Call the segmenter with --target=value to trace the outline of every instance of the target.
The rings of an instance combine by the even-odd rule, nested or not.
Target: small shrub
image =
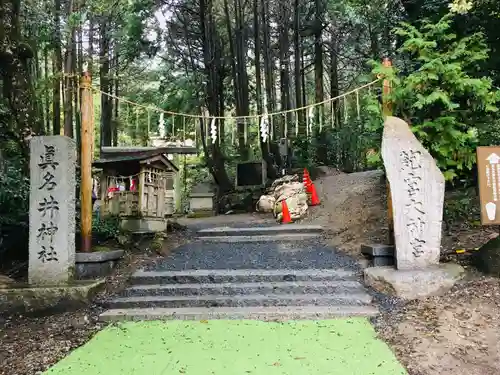
[[[298,167],[311,169],[315,164],[315,151],[311,144],[313,141],[312,137],[308,136],[306,137],[301,137],[294,139],[292,145],[294,159],[294,164]]]
[[[115,239],[121,234],[121,226],[120,228],[121,219],[117,216],[107,216],[105,217],[94,215],[92,222],[92,234],[95,239],[99,242]]]
[[[445,200],[443,216],[447,229],[450,230],[453,224],[459,224],[467,227],[476,226],[480,221],[480,205],[474,188],[467,189],[457,189],[448,193]]]
[[[15,225],[23,223],[27,223],[29,210],[29,194],[30,190],[28,177],[23,171],[22,161],[18,160],[5,160],[0,175],[0,226],[5,224],[10,225]]]
[[[28,231],[29,209],[29,179],[27,175],[24,160],[13,152],[9,152],[4,146],[1,154],[4,158],[0,158],[0,262],[3,266],[12,262],[10,261],[23,261],[28,259]]]

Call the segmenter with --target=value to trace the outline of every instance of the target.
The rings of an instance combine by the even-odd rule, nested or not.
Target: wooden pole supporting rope
[[[138,108],[136,108],[135,115],[136,113],[135,126],[135,130],[134,134],[135,136],[134,143],[139,145],[141,144],[140,139],[138,140],[139,136],[140,138],[139,129],[139,118],[140,114],[139,113],[140,109]]]
[[[387,78],[384,78],[383,83],[383,113],[384,117],[391,116],[392,116],[393,112],[392,107],[392,103],[389,98],[390,95],[392,90],[391,83]],[[392,69],[392,64],[389,58],[384,58],[383,62],[383,66],[387,68]]]
[[[85,72],[81,78],[81,152],[80,158],[81,164],[81,187],[80,185],[81,198],[81,252],[90,252],[92,240],[92,176],[91,172],[92,162],[92,141],[93,125],[92,116],[93,110],[92,101],[91,78],[89,73]]]
[[[151,113],[149,109],[147,111],[147,130],[146,134],[145,141],[144,140],[146,146],[149,146],[150,131],[151,125]]]
[[[181,117],[183,118],[182,124],[183,128],[183,146],[187,145],[186,144],[186,118],[185,116]]]
[[[387,198],[387,213],[389,237],[389,244],[393,246],[395,242],[394,235],[394,226],[393,211],[391,190],[389,181],[386,178]],[[391,82],[385,77],[383,81],[382,103],[383,115],[384,119],[388,116],[392,116],[392,103],[389,98],[391,91]],[[383,66],[387,68],[392,68],[392,64],[389,58],[384,58],[383,62]]]

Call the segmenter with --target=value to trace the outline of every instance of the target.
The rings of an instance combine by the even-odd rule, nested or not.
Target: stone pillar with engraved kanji
[[[394,216],[394,227],[396,251],[396,266],[398,270],[422,269],[439,264],[445,185],[445,180],[434,159],[417,139],[406,122],[398,118],[388,117],[385,122],[382,144],[382,154],[387,177],[390,182]]]
[[[30,208],[29,231],[29,283],[37,285],[54,285],[66,283],[72,279],[75,265],[75,230],[76,146],[74,140],[64,136],[41,136],[32,138],[30,142]]]

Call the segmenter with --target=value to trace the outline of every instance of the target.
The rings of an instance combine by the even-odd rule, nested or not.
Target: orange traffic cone
[[[320,204],[320,201],[315,188],[314,184],[311,183],[311,206],[315,206]]]
[[[305,185],[306,191],[307,193],[311,193],[311,189],[312,181],[310,177],[309,173],[306,168],[304,168],[303,181],[304,187]]]
[[[308,168],[304,168],[303,175],[303,180],[306,181],[309,176],[309,173],[307,169]]]
[[[283,200],[282,203],[282,224],[292,223],[290,222],[292,222],[289,210],[285,200]]]

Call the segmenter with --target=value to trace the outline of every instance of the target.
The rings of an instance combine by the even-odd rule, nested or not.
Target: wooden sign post
[[[477,147],[477,157],[478,179],[480,196],[481,214],[481,223],[484,225],[500,225],[500,146],[491,146],[487,147]]]
[[[394,230],[394,221],[393,214],[392,197],[390,185],[387,179],[386,185],[387,193],[387,211],[389,243],[391,245],[395,245]],[[391,92],[391,83],[388,79],[384,79],[383,82],[382,105],[382,108],[384,120],[389,116],[393,114],[391,101],[389,99]],[[382,65],[387,68],[392,68],[392,64],[389,58],[384,58]]]

